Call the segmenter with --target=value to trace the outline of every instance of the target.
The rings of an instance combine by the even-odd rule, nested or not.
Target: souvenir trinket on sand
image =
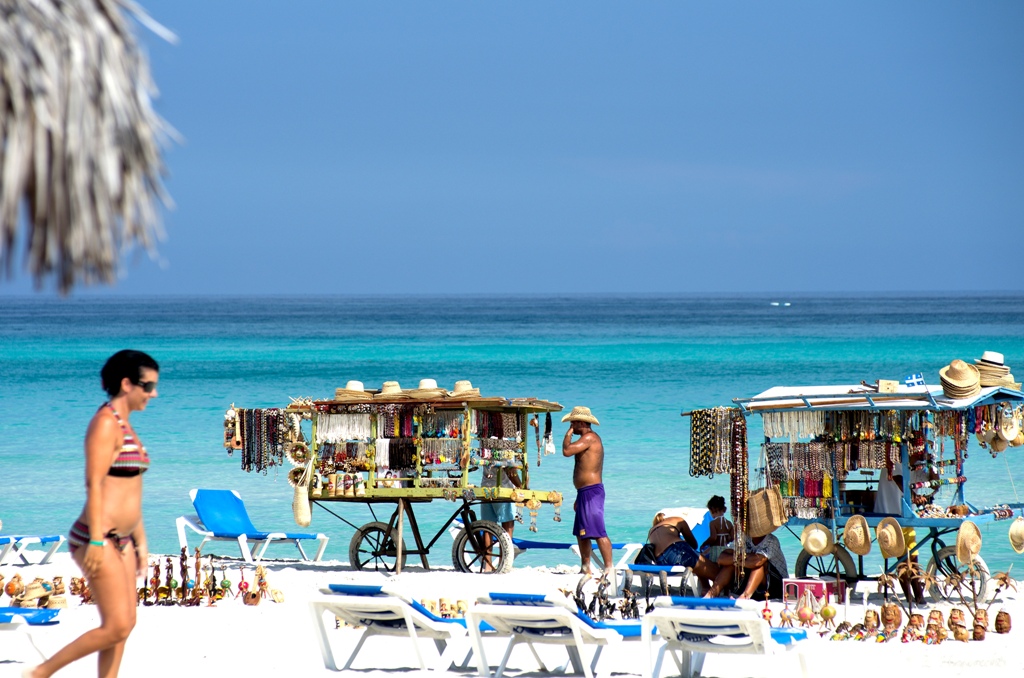
[[[1008,611],[1002,609],[997,612],[995,619],[995,631],[999,634],[1005,634],[1010,632],[1012,624],[1010,614]]]
[[[976,621],[973,628],[973,634],[972,639],[975,641],[981,641],[985,640],[986,632],[987,631],[986,626]]]

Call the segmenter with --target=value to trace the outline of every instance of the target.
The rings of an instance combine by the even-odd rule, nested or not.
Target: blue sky
[[[1024,4],[1017,2],[737,2],[381,3],[146,0],[151,15],[181,37],[175,46],[142,31],[161,94],[157,109],[183,134],[184,143],[169,150],[167,186],[174,199],[158,261],[130,256],[118,287],[97,294],[492,293],[1024,290],[1019,251],[1024,228]],[[23,276],[0,285],[0,294],[26,293],[31,287]]]

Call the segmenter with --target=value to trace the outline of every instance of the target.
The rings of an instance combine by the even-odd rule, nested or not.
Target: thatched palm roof
[[[113,282],[124,252],[137,244],[150,251],[162,234],[156,200],[166,200],[162,187],[163,165],[159,149],[172,131],[151,107],[156,92],[145,56],[137,46],[126,12],[164,37],[174,38],[129,0],[0,0],[0,265],[9,278],[13,271],[20,213],[24,216],[26,266],[39,287],[52,275],[57,287],[65,293],[78,283]]]

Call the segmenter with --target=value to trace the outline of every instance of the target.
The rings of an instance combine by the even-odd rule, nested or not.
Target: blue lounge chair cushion
[[[340,584],[331,584],[327,587],[333,592],[345,595],[360,596],[378,596],[387,595],[382,590],[381,586],[360,585]]]
[[[681,570],[685,568],[681,566],[659,565],[635,564],[629,564],[627,569],[634,572],[641,572],[654,573],[663,572],[672,573],[672,570],[677,568]]]
[[[387,596],[380,586],[337,584],[329,584],[328,588],[333,592],[346,595],[357,596]],[[445,618],[436,615],[417,601],[411,600],[410,605],[426,617],[433,621],[443,623],[454,623],[466,627],[466,621],[462,618]],[[493,627],[485,623],[481,623],[481,631],[494,631]]]
[[[4,607],[0,607],[0,623],[10,623],[13,616],[20,616],[24,618],[29,625],[51,625],[59,622],[55,618],[61,610],[57,609],[37,608]]]
[[[0,538],[0,540],[7,540],[5,541],[0,541],[0,543],[6,543],[11,540],[17,541],[29,537],[36,539],[38,539],[40,544],[52,543],[58,541],[62,538],[62,535],[7,535]]]
[[[719,610],[724,609],[734,609],[738,607],[733,600],[724,598],[711,598],[707,599],[703,598],[671,596],[672,607],[681,607],[689,609]]]
[[[521,539],[512,537],[513,545],[523,550],[536,549],[571,549],[577,543],[561,543],[537,541]],[[612,549],[622,549],[626,547],[627,543],[612,543]]]
[[[784,645],[789,645],[802,640],[806,640],[808,638],[806,629],[798,628],[771,628],[770,634],[773,640],[778,643]]]
[[[625,638],[641,636],[641,624],[637,622],[610,622],[597,621],[591,618],[584,612],[577,609],[575,613],[578,618],[592,628],[598,629],[613,630]],[[549,604],[545,595],[541,594],[526,594],[494,592],[487,594],[492,601],[515,605],[536,605],[545,603]],[[570,629],[563,630],[571,633]]]

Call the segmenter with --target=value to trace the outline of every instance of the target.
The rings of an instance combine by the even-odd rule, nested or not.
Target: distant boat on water
[[[777,307],[780,306],[787,307],[791,306],[791,302],[780,302],[774,301],[769,303],[771,304],[769,305]]]

